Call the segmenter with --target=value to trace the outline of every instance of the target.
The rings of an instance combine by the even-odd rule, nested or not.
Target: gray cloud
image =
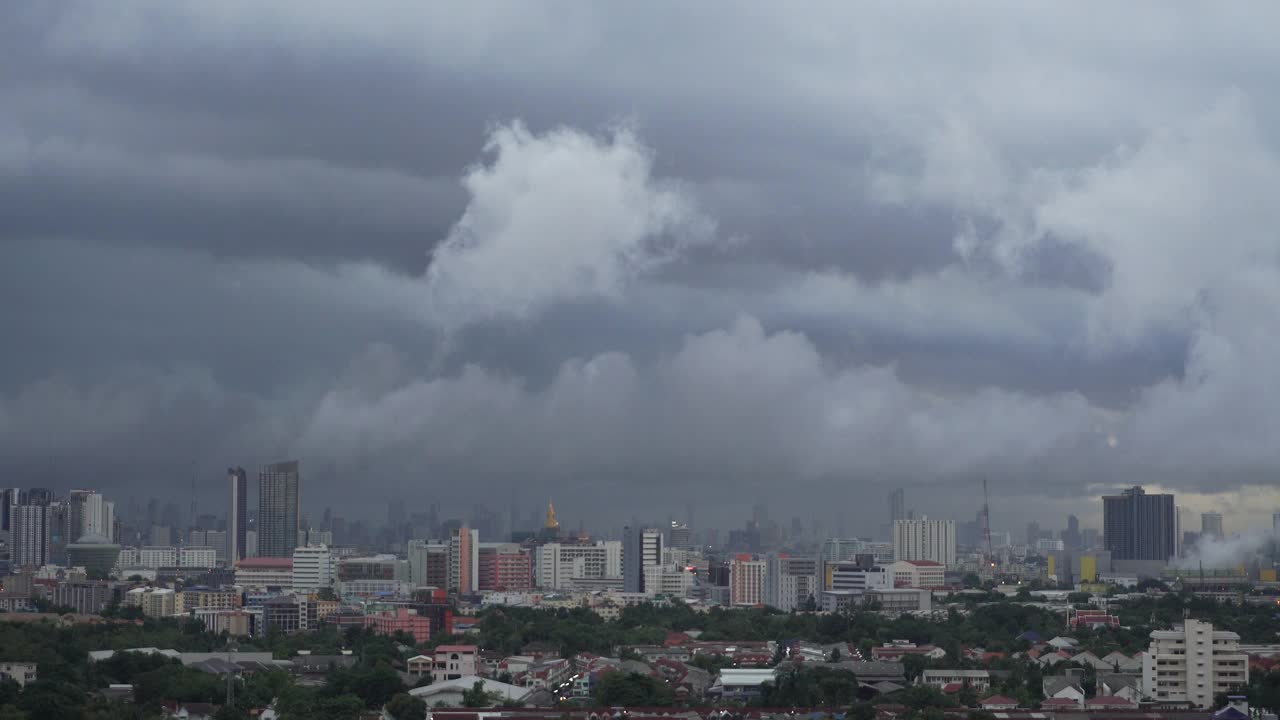
[[[622,503],[658,514],[693,500],[771,498],[797,511],[836,506],[893,482],[927,489],[937,512],[965,515],[974,476],[990,474],[1025,513],[1091,508],[1085,496],[1110,483],[1157,482],[1200,502],[1260,491],[1276,474],[1277,250],[1276,48],[1264,31],[1269,5],[1234,13],[1212,6],[1124,5],[1106,23],[1070,7],[1030,14],[1006,6],[757,8],[395,3],[352,5],[135,2],[13,6],[0,29],[0,195],[6,198],[0,233],[0,311],[9,341],[0,362],[0,470],[39,483],[184,490],[191,473],[292,454],[303,457],[315,503],[339,496],[344,481],[468,505],[476,496],[570,494],[581,511]],[[871,530],[877,503],[860,502],[855,520]]]

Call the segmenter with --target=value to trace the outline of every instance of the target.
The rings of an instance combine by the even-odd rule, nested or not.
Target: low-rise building
[[[28,684],[33,683],[37,680],[37,664],[33,662],[23,662],[9,661],[7,662],[0,662],[0,678],[7,678],[12,680],[22,687],[24,687]]]
[[[145,616],[152,617],[169,617],[177,613],[177,595],[174,590],[167,588],[139,587],[128,591],[125,595],[125,606],[139,607]]]
[[[473,676],[478,674],[478,647],[474,645],[443,645],[437,647],[434,652],[435,662],[433,673],[433,681],[437,683],[454,680],[467,676]]]
[[[431,624],[429,618],[417,614],[416,610],[405,608],[397,608],[393,610],[373,613],[367,616],[368,624],[377,634],[390,636],[400,632],[404,632],[412,636],[416,643],[426,643],[431,637]]]
[[[241,559],[237,565],[235,574],[236,584],[244,587],[286,591],[292,589],[293,575],[293,558],[259,557]]]
[[[927,669],[922,672],[920,679],[921,684],[935,687],[940,689],[952,684],[966,685],[979,692],[990,690],[990,673],[986,670],[944,669]]]

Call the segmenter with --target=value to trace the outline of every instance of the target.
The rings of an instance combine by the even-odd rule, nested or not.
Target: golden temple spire
[[[553,502],[549,501],[548,509],[544,527],[547,529],[559,529],[559,523],[557,519]]]

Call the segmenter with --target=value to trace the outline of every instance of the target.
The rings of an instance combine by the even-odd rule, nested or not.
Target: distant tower
[[[247,514],[247,473],[242,467],[234,467],[227,470],[230,493],[227,528],[227,566],[234,568],[237,562],[245,557],[246,550]]]
[[[300,516],[299,509],[299,465],[297,461],[287,461],[264,466],[259,471],[258,556],[291,558],[297,543]]]
[[[553,502],[549,501],[546,517],[541,535],[542,539],[549,542],[558,540],[560,536],[560,525],[557,518]]]

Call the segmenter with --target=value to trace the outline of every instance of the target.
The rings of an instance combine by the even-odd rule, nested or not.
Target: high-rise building
[[[47,564],[50,553],[50,539],[48,519],[48,507],[40,505],[18,505],[13,508],[11,518],[12,527],[11,536],[12,547],[11,556],[11,565],[15,567],[31,566],[36,567]]]
[[[738,554],[729,562],[729,604],[736,606],[753,606],[764,603],[764,592],[767,569],[766,561],[750,554]]]
[[[97,504],[102,498],[94,490],[80,489],[71,489],[68,495],[67,502],[69,510],[68,531],[69,542],[73,542],[85,533],[86,521],[86,515],[96,512]],[[86,514],[86,507],[90,509]]]
[[[534,562],[535,581],[538,586],[547,589],[569,589],[572,585],[572,581],[582,579],[617,580],[622,577],[623,542],[615,541],[597,541],[593,544],[575,543],[571,544],[549,543],[539,546]]]
[[[244,558],[246,550],[245,535],[247,528],[247,472],[241,467],[228,468],[229,502],[227,521],[227,562],[229,567],[234,567],[235,563]]]
[[[644,592],[644,567],[662,564],[663,546],[663,535],[660,529],[652,528],[640,528],[628,525],[624,530],[624,536],[622,556],[622,568],[625,592]]]
[[[444,589],[448,587],[449,571],[449,545],[445,543],[436,543],[425,540],[411,540],[408,544],[408,558],[410,582],[416,587],[434,587]]]
[[[949,567],[956,566],[956,537],[954,520],[931,520],[924,518],[919,520],[900,520],[894,523],[894,557],[896,561],[909,560],[927,560],[941,563]]]
[[[893,523],[899,520],[903,520],[908,519],[905,504],[905,494],[902,488],[893,489],[889,494],[889,522]]]
[[[1143,694],[1159,702],[1186,702],[1203,709],[1213,708],[1216,695],[1241,689],[1249,683],[1249,656],[1239,649],[1240,636],[1235,632],[1215,631],[1212,624],[1187,618],[1181,625],[1175,625],[1172,630],[1157,630],[1150,633],[1151,641],[1148,651],[1142,655],[1142,684]]]
[[[38,506],[49,506],[54,500],[54,494],[52,490],[48,488],[31,488],[25,492],[26,498],[19,497],[19,504],[24,504]]]
[[[20,490],[16,488],[4,488],[0,490],[0,531],[7,532],[11,531],[11,518],[12,508],[18,505]]]
[[[47,504],[47,511],[46,524],[49,536],[49,553],[46,559],[46,563],[64,565],[68,562],[67,547],[78,539],[71,526],[70,508],[67,502],[61,501],[56,501]]]
[[[299,467],[297,461],[286,461],[261,467],[259,474],[259,509],[257,519],[258,543],[258,557],[270,557],[291,558],[296,544],[300,516],[299,509]]]
[[[1220,540],[1224,538],[1223,522],[1222,514],[1215,512],[1208,512],[1201,515],[1201,537]]]
[[[675,522],[673,522],[670,531],[670,546],[676,548],[693,548],[690,528],[686,525]]]
[[[448,589],[463,595],[476,592],[479,572],[479,532],[464,525],[451,531],[449,546],[449,580]]]
[[[1177,543],[1176,536],[1177,526],[1173,494],[1146,494],[1141,485],[1124,490],[1121,495],[1103,496],[1104,524],[1103,529],[1105,548],[1110,551],[1113,560],[1151,560],[1164,562],[1176,555]]]
[[[1067,520],[1067,527],[1062,533],[1061,538],[1067,549],[1079,549],[1081,545],[1081,534],[1078,516],[1069,513]]]
[[[773,553],[768,556],[765,576],[764,603],[785,612],[803,609],[811,597],[815,603],[821,589],[818,585],[819,565],[818,559],[813,556],[793,556],[783,553]]]

